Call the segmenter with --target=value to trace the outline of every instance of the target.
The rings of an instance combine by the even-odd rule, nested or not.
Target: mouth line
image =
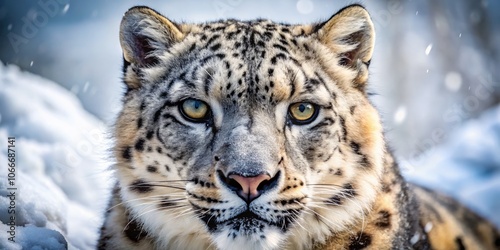
[[[227,219],[219,221],[217,221],[214,213],[210,211],[210,209],[200,207],[191,202],[190,202],[197,212],[198,216],[206,225],[211,233],[219,232],[223,229],[228,227],[233,230],[239,231],[243,230],[248,232],[253,231],[258,228],[262,231],[264,224],[270,227],[281,229],[282,232],[285,233],[298,217],[298,214],[291,213],[283,214],[279,217],[277,221],[270,221],[265,218],[260,216],[254,212],[247,208],[242,212]]]
[[[272,223],[257,215],[249,210],[245,210],[245,211],[237,215],[218,223],[222,223],[221,224],[229,222],[236,220],[259,220],[268,224],[272,224]]]

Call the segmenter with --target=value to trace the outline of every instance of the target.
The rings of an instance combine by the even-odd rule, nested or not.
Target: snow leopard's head
[[[124,78],[127,88],[123,108],[116,126],[116,154],[119,161],[118,177],[125,204],[159,244],[170,249],[186,246],[207,247],[214,243],[219,249],[274,249],[286,244],[308,244],[308,238],[320,241],[361,217],[365,209],[372,203],[379,186],[383,149],[381,127],[377,113],[366,98],[365,89],[374,42],[373,25],[365,9],[357,4],[343,9],[323,23],[307,25],[277,24],[267,20],[245,21],[230,20],[199,24],[174,23],[146,6],[133,8],[126,13],[122,21],[120,36],[124,59]]]

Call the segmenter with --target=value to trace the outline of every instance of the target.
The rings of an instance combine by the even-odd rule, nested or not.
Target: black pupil
[[[197,101],[194,101],[194,107],[195,109],[199,109],[200,105],[201,107],[201,102]]]
[[[307,105],[301,104],[299,106],[299,110],[300,112],[304,112],[307,107],[305,106]]]

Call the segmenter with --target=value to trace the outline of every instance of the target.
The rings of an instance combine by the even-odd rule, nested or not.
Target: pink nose
[[[268,181],[272,178],[270,176],[266,174],[262,174],[257,176],[250,177],[246,177],[239,175],[234,174],[228,176],[228,179],[235,185],[240,184],[238,185],[242,188],[238,191],[238,195],[246,201],[248,202],[253,200],[258,197],[260,193],[258,189],[260,185],[264,182]],[[235,181],[236,183],[232,182]]]

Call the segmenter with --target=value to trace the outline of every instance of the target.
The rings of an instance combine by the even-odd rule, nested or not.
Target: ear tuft
[[[129,63],[135,66],[146,67],[157,63],[157,56],[174,44],[182,40],[184,35],[175,24],[157,12],[145,6],[138,6],[130,9],[123,16],[120,27],[120,41],[123,52],[124,59]]]
[[[362,63],[365,67],[369,65],[373,51],[375,39],[375,33],[372,21],[367,11],[360,5],[351,5],[342,9],[335,14],[327,21],[322,24],[317,28],[320,41],[340,56],[339,65],[356,68]]]

